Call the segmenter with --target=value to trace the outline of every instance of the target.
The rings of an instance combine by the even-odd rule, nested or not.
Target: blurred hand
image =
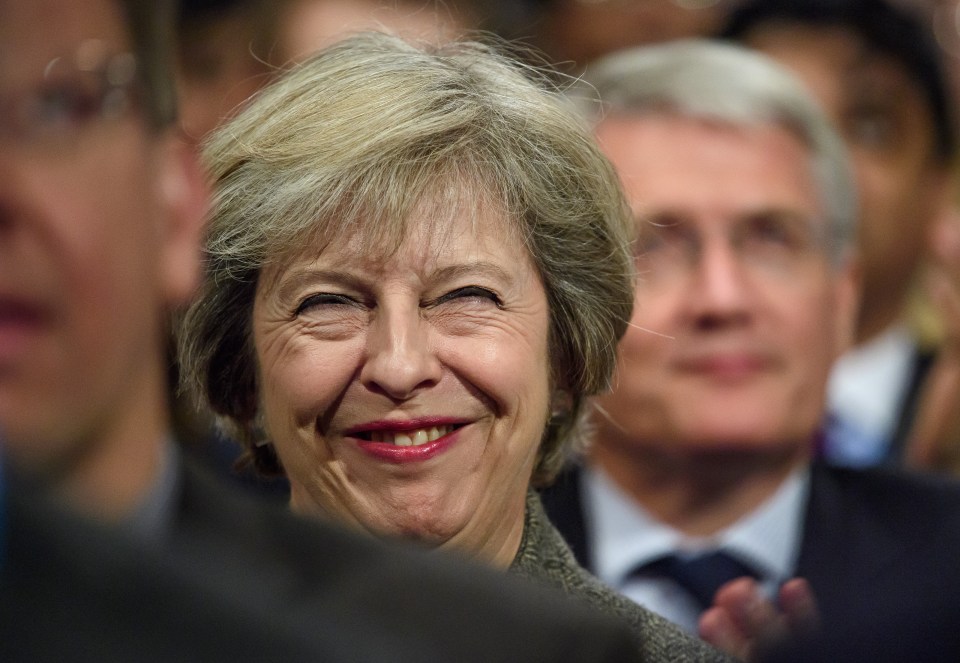
[[[931,237],[931,249],[932,265],[926,285],[930,300],[938,313],[944,328],[944,339],[921,392],[916,419],[912,427],[906,450],[906,462],[912,466],[922,468],[938,468],[945,459],[955,455],[960,445],[960,213],[955,213],[935,224]]]
[[[763,596],[758,582],[751,578],[739,578],[724,585],[717,591],[713,606],[703,613],[699,622],[700,637],[717,648],[743,661],[760,661],[765,653],[794,639],[807,635],[819,628],[819,617],[815,599],[808,583],[801,578],[791,579],[781,587],[778,597],[778,606]]]

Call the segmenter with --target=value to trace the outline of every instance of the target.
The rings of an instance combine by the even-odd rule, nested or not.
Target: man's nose
[[[752,285],[749,272],[736,249],[727,239],[716,238],[702,245],[693,267],[687,296],[691,312],[700,326],[717,326],[745,320],[749,315],[752,292]]]

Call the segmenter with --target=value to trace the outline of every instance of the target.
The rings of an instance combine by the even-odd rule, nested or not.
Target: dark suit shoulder
[[[861,638],[883,643],[882,647],[866,648],[862,651],[884,653],[877,659],[831,659],[838,660],[948,660],[938,656],[947,650],[954,656],[960,649],[955,625],[960,622],[960,610],[955,598],[960,592],[960,566],[955,562],[960,545],[960,483],[949,478],[889,469],[854,470],[831,468],[816,463],[812,469],[808,506],[805,516],[797,574],[806,578],[814,590],[829,637],[842,649],[848,636],[845,625],[858,624]],[[918,657],[896,658],[909,650],[927,653]]]
[[[810,501],[808,515],[809,519],[823,519],[840,514],[848,518],[869,519],[890,531],[906,534],[932,530],[960,534],[960,480],[945,476],[913,472],[892,468],[853,469],[831,467],[818,463],[812,467]],[[809,526],[814,527],[816,522],[808,522]]]
[[[960,547],[960,482],[949,478],[890,469],[859,470],[835,468],[816,463],[812,468],[809,498],[804,518],[798,573],[810,579],[816,590],[825,597],[843,601],[842,591],[854,595],[873,586],[890,584],[893,577],[906,578],[922,575],[940,566],[953,568],[956,550]]]

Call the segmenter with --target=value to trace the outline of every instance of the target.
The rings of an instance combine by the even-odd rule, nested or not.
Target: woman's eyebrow
[[[322,282],[333,285],[343,286],[356,290],[361,289],[364,284],[364,280],[357,276],[341,270],[312,268],[296,270],[292,275],[285,275],[280,277],[279,284],[276,294],[278,299],[285,301],[293,299],[298,291],[309,285]]]
[[[479,261],[470,263],[451,265],[437,269],[431,275],[431,281],[449,281],[464,277],[477,276],[486,277],[504,283],[508,283],[512,280],[510,274],[498,264],[487,261]]]
[[[352,274],[348,271],[336,269],[305,268],[296,270],[294,273],[281,275],[278,279],[279,286],[276,291],[277,298],[282,301],[292,300],[301,289],[312,284],[323,283],[359,290],[367,286],[368,282],[358,275]],[[478,261],[469,263],[444,266],[433,271],[428,275],[431,281],[441,283],[469,277],[486,277],[504,285],[512,281],[510,274],[498,264],[488,261]]]

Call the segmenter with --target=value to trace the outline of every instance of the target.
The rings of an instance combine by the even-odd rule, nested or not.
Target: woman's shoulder
[[[684,662],[730,661],[724,654],[684,632],[677,626],[614,591],[578,564],[566,543],[547,517],[536,493],[531,491],[528,495],[524,530],[520,548],[509,571],[536,582],[549,585],[598,610],[615,616],[630,625],[638,642],[645,661],[677,661]]]

